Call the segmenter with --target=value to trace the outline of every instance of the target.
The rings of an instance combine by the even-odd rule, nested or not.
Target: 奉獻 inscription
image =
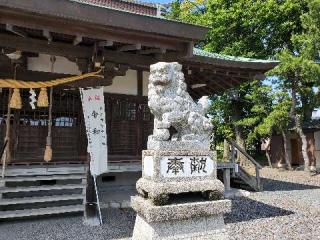
[[[213,160],[209,157],[205,156],[178,156],[174,157],[164,157],[161,159],[160,168],[161,168],[160,172],[163,177],[182,177],[203,176],[207,176],[213,173],[214,168],[214,164]]]

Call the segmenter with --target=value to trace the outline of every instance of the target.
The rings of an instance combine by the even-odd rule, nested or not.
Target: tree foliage
[[[292,49],[293,47],[290,39],[293,34],[302,32],[302,26],[300,18],[301,14],[307,10],[307,4],[305,0],[208,0],[188,0],[184,1],[178,0],[172,3],[172,12],[168,16],[185,22],[207,26],[210,30],[205,41],[201,43],[205,50],[237,56],[243,56],[261,58],[273,57],[278,52],[285,47]]]
[[[271,85],[271,81],[267,83],[259,81],[247,83],[218,95],[213,96],[213,103],[211,111],[215,128],[216,141],[220,141],[226,137],[235,137],[235,135],[246,138],[247,143],[253,142],[257,139],[268,137],[274,131],[282,131],[286,129],[293,112],[299,114],[306,120],[310,119],[312,112],[319,104],[319,95],[316,90],[319,89],[320,75],[319,65],[320,61],[320,0],[185,0],[175,0],[167,17],[190,23],[203,25],[210,28],[207,38],[197,45],[207,51],[237,56],[242,56],[265,59],[277,57],[280,62],[279,66],[269,73],[278,76],[272,80],[278,87],[277,92]]]

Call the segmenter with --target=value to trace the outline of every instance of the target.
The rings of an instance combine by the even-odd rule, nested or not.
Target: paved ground
[[[296,239],[311,240],[320,239],[320,175],[312,177],[303,172],[286,172],[265,168],[262,173],[264,183],[265,191],[261,193],[253,193],[247,198],[240,198],[233,200],[233,211],[225,216],[225,221],[230,234],[230,239],[261,239],[265,240],[274,239]],[[135,215],[133,211],[123,211],[115,209],[110,209],[103,212],[105,224],[101,227],[89,227],[83,225],[81,215],[64,217],[18,221],[0,222],[0,240],[96,240],[121,239],[130,237],[133,229]]]

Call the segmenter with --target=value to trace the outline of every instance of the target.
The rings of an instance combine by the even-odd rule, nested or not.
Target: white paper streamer
[[[34,90],[32,89],[30,89],[29,94],[30,92],[29,100],[30,98],[30,102],[29,102],[32,109],[33,109],[37,108],[35,107],[35,103],[37,102],[36,98],[36,94]]]

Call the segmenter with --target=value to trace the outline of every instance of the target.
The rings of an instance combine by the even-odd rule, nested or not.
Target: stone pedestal
[[[137,216],[134,230],[132,240],[197,240],[228,239],[228,235],[224,225],[223,214],[230,211],[231,207],[231,202],[228,200],[193,202],[165,205],[167,206],[154,206],[150,200],[139,197],[132,197],[132,207],[137,212]]]
[[[216,177],[216,164],[214,152],[207,150],[145,150],[143,153],[143,167],[142,178],[139,179],[136,185],[140,196],[132,197],[131,202],[133,209],[137,212],[137,216],[132,240],[173,240],[177,239],[185,240],[228,239],[228,235],[224,227],[223,214],[230,211],[231,207],[231,201],[223,199],[224,191],[224,185]]]
[[[136,185],[138,193],[146,198],[150,198],[155,205],[165,205],[169,199],[169,195],[194,192],[202,193],[208,200],[217,200],[222,198],[224,193],[224,185],[216,177],[216,164],[214,152],[206,150],[164,150],[145,150],[142,157],[143,161],[142,172],[142,178],[139,179]]]

